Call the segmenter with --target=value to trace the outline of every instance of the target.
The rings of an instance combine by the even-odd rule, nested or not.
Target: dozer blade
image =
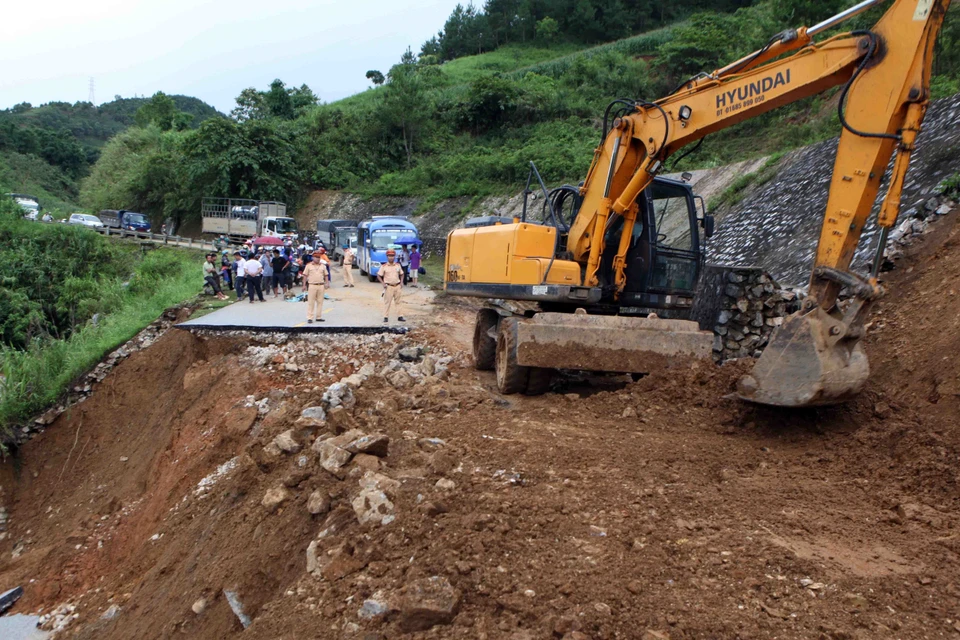
[[[800,407],[835,404],[845,401],[860,391],[869,375],[868,360],[860,345],[858,336],[848,336],[848,327],[843,321],[815,306],[808,310],[802,310],[786,318],[755,365],[751,375],[744,376],[738,383],[738,397],[751,402],[782,407]]]
[[[518,326],[517,360],[519,365],[545,368],[632,373],[647,373],[656,368],[667,366],[675,358],[709,358],[712,350],[713,333],[700,331],[697,322],[667,319],[559,313],[537,313],[533,318],[521,321]]]

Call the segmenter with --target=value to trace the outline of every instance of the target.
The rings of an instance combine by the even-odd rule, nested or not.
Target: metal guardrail
[[[133,238],[141,240],[145,240],[157,244],[214,251],[218,250],[213,242],[204,240],[182,237],[178,235],[157,234],[149,232],[143,232],[112,228],[106,227],[87,227],[103,235],[122,238]]]

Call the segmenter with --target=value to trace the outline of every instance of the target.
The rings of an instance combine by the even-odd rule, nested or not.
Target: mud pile
[[[807,411],[779,411],[745,405],[729,396],[750,361],[693,365],[655,372],[635,383],[624,377],[564,376],[551,394],[535,398],[497,395],[492,374],[474,372],[466,359],[469,314],[458,307],[438,310],[435,326],[404,336],[220,339],[175,331],[120,363],[83,403],[30,442],[0,480],[10,517],[0,559],[0,586],[22,584],[27,592],[15,610],[48,614],[65,626],[59,637],[96,638],[228,637],[279,638],[591,638],[920,638],[960,634],[960,543],[956,537],[960,451],[960,366],[957,362],[960,258],[954,220],[947,220],[891,274],[892,293],[879,304],[867,347],[874,372],[866,392],[847,406]]]

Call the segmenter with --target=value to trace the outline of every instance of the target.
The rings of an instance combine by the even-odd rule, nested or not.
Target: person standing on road
[[[272,260],[269,252],[265,250],[260,250],[262,251],[259,257],[259,260],[262,266],[262,290],[267,293],[269,293],[271,289],[273,280],[273,273]]]
[[[386,252],[388,262],[380,266],[377,277],[384,287],[383,297],[384,301],[384,323],[389,322],[389,313],[395,303],[397,315],[397,320],[401,322],[405,321],[402,314],[401,301],[401,294],[403,286],[404,274],[402,267],[396,261],[396,251],[391,249]]]
[[[227,296],[224,295],[220,285],[217,267],[215,262],[216,254],[212,253],[208,253],[203,264],[203,273],[204,279],[211,287],[219,300],[226,300]]]
[[[352,249],[347,245],[343,245],[343,269],[344,287],[355,287],[352,272],[355,257]]]
[[[232,269],[234,277],[237,300],[241,300],[244,295],[244,287],[246,279],[245,275],[244,266],[246,261],[241,252],[238,251],[234,253],[234,261]]]
[[[245,282],[249,297],[250,304],[254,304],[254,292],[261,302],[266,302],[262,292],[261,279],[263,271],[263,267],[259,260],[253,259],[249,259],[244,264]]]
[[[324,263],[321,259],[322,253],[318,250],[313,254],[316,259],[307,263],[303,272],[303,283],[308,288],[307,307],[307,323],[313,323],[315,319],[320,322],[326,321],[322,318],[322,312],[325,288],[329,282],[328,273]]]
[[[275,298],[281,293],[286,294],[286,275],[289,270],[289,262],[282,255],[279,249],[274,249],[273,253],[272,264],[273,273],[272,284]]]
[[[409,271],[410,263],[410,254],[407,245],[401,245],[401,250],[398,256],[398,261],[404,273],[404,284],[409,281],[410,277]]]
[[[412,281],[412,286],[418,287],[418,277],[421,264],[421,254],[418,246],[414,245],[410,255],[410,274]]]

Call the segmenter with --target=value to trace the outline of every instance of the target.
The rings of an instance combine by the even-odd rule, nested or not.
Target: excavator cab
[[[688,316],[704,260],[704,238],[706,233],[701,234],[701,223],[709,217],[698,218],[697,199],[688,183],[658,177],[640,196],[641,207],[632,232],[633,237],[626,258],[626,285],[617,302],[621,315],[646,315],[653,312],[662,317],[682,318]],[[615,217],[605,237],[605,250],[602,263],[602,277],[604,282],[613,282],[613,260],[623,227],[623,218]]]

